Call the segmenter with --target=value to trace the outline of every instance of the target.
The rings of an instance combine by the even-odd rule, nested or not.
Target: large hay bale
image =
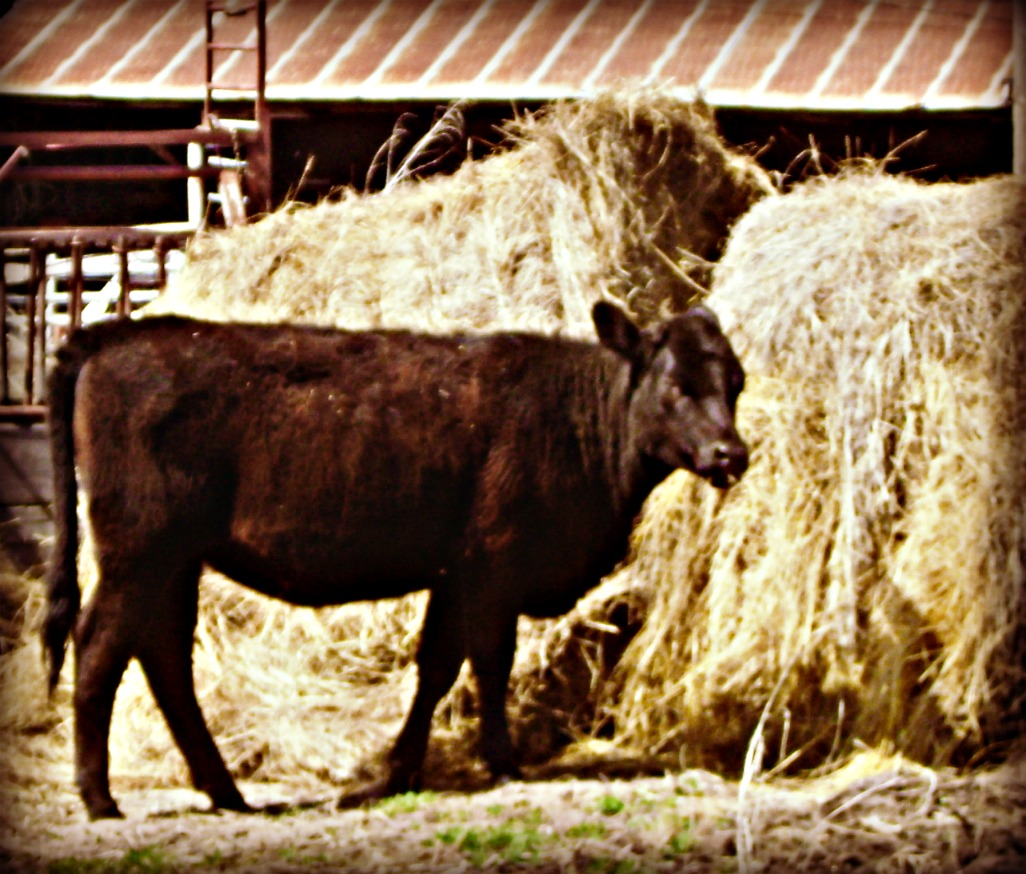
[[[1026,183],[1007,176],[968,184],[926,184],[864,171],[811,180],[782,197],[764,200],[737,224],[716,273],[708,303],[718,312],[751,377],[739,410],[741,431],[753,443],[753,463],[743,482],[724,497],[683,474],[672,477],[650,500],[640,527],[633,572],[657,586],[650,613],[621,663],[620,683],[605,703],[622,743],[681,753],[688,761],[737,768],[761,717],[771,760],[797,753],[798,764],[811,767],[858,741],[896,749],[928,764],[962,761],[1022,728],[1026,459],[1021,442],[1026,418]]]
[[[335,199],[314,206],[288,205],[254,224],[197,238],[184,271],[150,311],[175,312],[208,318],[325,323],[353,327],[403,327],[430,330],[459,330],[504,327],[591,336],[590,305],[604,294],[626,299],[643,318],[667,304],[679,307],[692,292],[678,276],[682,249],[694,254],[685,271],[704,281],[707,260],[716,257],[732,223],[771,188],[767,175],[753,162],[730,151],[718,136],[708,110],[654,89],[555,104],[507,125],[511,148],[479,161],[465,163],[453,176],[406,182],[374,195],[346,189]]]

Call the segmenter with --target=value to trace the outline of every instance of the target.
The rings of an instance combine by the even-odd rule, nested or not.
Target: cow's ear
[[[600,343],[632,362],[637,361],[642,351],[642,335],[636,324],[617,306],[606,301],[599,301],[593,307],[592,316]]]
[[[711,310],[701,304],[690,307],[687,311],[687,315],[693,315],[702,319],[712,325],[718,330],[722,329],[718,318]]]

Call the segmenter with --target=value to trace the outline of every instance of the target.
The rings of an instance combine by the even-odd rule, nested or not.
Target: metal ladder
[[[266,65],[266,0],[205,0],[205,88],[202,125],[208,129],[228,132],[232,137],[233,145],[230,151],[218,145],[199,147],[204,152],[192,154],[191,160],[201,162],[218,170],[217,191],[207,194],[198,188],[189,201],[205,213],[205,203],[211,202],[219,205],[227,225],[246,223],[247,216],[271,209],[270,122],[265,93]],[[219,68],[227,64],[237,67],[247,55],[254,59],[245,66],[252,78],[248,81],[214,81]],[[240,103],[249,103],[247,117],[239,117]],[[192,218],[200,225],[206,217],[193,214]],[[196,179],[193,184],[203,186],[202,180]]]

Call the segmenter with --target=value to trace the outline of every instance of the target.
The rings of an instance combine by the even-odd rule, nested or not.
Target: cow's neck
[[[636,518],[649,494],[671,471],[664,465],[642,454],[635,442],[630,423],[630,402],[633,388],[629,364],[618,358],[613,358],[606,379],[601,381],[606,393],[600,402],[606,412],[607,454],[606,463],[610,478],[616,485],[617,511],[623,518],[631,520]]]

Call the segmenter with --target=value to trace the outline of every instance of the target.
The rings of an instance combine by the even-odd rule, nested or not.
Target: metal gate
[[[181,223],[147,226],[0,229],[0,422],[40,422],[45,416],[45,375],[52,351],[70,328],[101,319],[124,317],[156,296],[182,258],[182,250],[193,234],[207,224],[210,203],[220,207],[222,220],[228,225],[246,222],[248,215],[270,209],[270,123],[265,95],[266,53],[266,0],[205,0],[205,88],[201,124],[191,129],[0,132],[0,149],[11,149],[0,165],[0,186],[26,181],[182,179],[188,187],[188,219]],[[32,153],[132,147],[150,147],[160,160],[152,164],[32,165]],[[218,63],[236,54],[255,59],[248,67],[253,81],[227,82],[216,79]],[[226,39],[223,34],[229,24],[247,19],[252,23],[250,39]],[[168,148],[187,146],[186,161],[175,160]]]
[[[105,319],[123,317],[152,300],[166,284],[169,276],[182,261],[182,249],[192,234],[188,231],[171,232],[133,227],[0,230],[0,360],[0,420],[35,422],[45,418],[45,375],[52,352],[71,328]]]

